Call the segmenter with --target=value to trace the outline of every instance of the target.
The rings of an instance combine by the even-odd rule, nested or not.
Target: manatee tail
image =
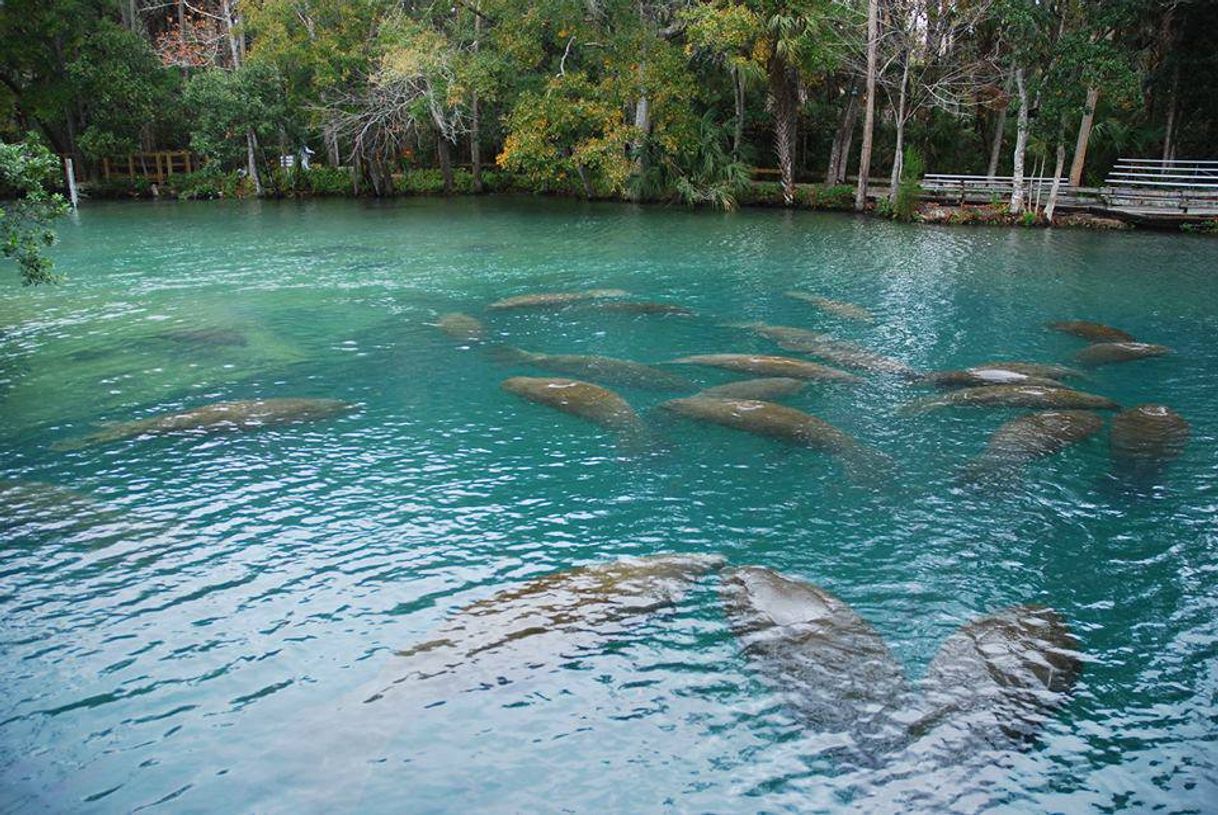
[[[497,364],[506,366],[526,364],[530,361],[532,355],[524,350],[505,344],[486,345],[485,352],[487,357]]]

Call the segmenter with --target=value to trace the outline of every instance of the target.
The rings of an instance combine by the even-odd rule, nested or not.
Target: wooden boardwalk
[[[1060,180],[1057,207],[1061,211],[1075,210],[1150,225],[1170,225],[1207,220],[1218,217],[1218,160],[1165,161],[1146,159],[1120,159],[1101,187],[1072,187],[1065,178]],[[1001,203],[1009,200],[1013,189],[1013,178],[998,176],[927,174],[921,183],[926,198],[960,205]],[[1025,177],[1025,204],[1030,209],[1040,209],[1047,203],[1053,178]]]

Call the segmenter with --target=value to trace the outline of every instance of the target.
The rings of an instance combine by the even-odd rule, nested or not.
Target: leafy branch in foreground
[[[6,258],[12,258],[18,264],[25,286],[58,282],[61,278],[53,272],[53,264],[43,251],[55,242],[56,236],[49,223],[67,212],[67,203],[60,194],[47,191],[47,182],[54,178],[58,170],[58,158],[31,136],[25,142],[0,143],[0,196],[7,198],[0,205],[0,246]]]

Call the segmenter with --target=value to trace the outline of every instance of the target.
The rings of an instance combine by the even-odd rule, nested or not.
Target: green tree
[[[48,191],[47,185],[58,173],[59,163],[57,157],[36,141],[32,133],[24,142],[0,143],[0,196],[7,198],[0,207],[0,246],[5,257],[14,260],[18,265],[24,284],[29,285],[57,282],[59,278],[53,271],[53,263],[44,251],[57,239],[50,223],[67,212],[67,205],[62,196]]]

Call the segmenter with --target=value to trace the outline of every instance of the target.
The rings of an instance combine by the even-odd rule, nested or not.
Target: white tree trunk
[[[1083,173],[1088,145],[1099,95],[1099,88],[1088,88],[1084,112],[1080,125],[1070,171],[1070,184],[1075,187],[1081,186]]]
[[[877,76],[878,48],[878,0],[868,0],[868,39],[865,116],[857,185],[855,199],[855,211],[865,211],[867,198],[868,174],[870,169],[875,113],[875,92]]]
[[[906,103],[909,68],[908,56],[905,58],[895,118],[896,132],[893,163],[891,174],[888,199],[890,203],[895,203],[903,169],[904,136],[906,120]]]
[[[1048,200],[1045,210],[1045,216],[1047,223],[1051,228],[1058,197],[1061,177],[1063,171],[1065,158],[1065,145],[1063,139],[1059,137],[1056,154],[1056,161],[1054,175]]]
[[[1025,194],[1024,185],[1024,167],[1029,128],[1028,97],[1024,79],[1024,68],[1018,67],[1015,73],[1015,78],[1019,102],[1019,108],[1017,120],[1017,134],[1013,160],[1013,189],[1010,201],[1010,212],[1017,215],[1023,211]]]
[[[257,165],[257,141],[256,136],[252,128],[247,130],[246,134],[247,148],[247,165],[249,176],[253,182],[256,196],[261,196],[263,192]]]

